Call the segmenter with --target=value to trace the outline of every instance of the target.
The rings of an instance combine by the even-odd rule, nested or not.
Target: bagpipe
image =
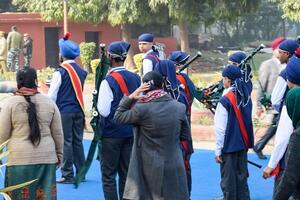
[[[224,89],[222,80],[221,80],[214,84],[213,84],[206,88],[200,89],[202,88],[196,88],[195,93],[194,91],[195,97],[195,98],[214,114],[219,100],[221,97]]]
[[[195,92],[195,98],[214,114],[217,106],[217,104],[222,95],[223,91],[224,91],[223,82],[222,80],[221,80],[214,84],[213,84],[206,88],[197,88]],[[238,66],[242,71],[245,76],[244,79],[250,79],[251,73],[246,71],[250,69],[251,71],[251,68],[248,62],[254,57],[254,55],[258,53],[261,49],[265,48],[265,45],[261,44],[256,48],[244,59],[241,62]],[[263,102],[267,101],[266,97]]]
[[[262,106],[267,110],[271,110],[272,108],[271,95],[269,95],[264,91],[266,91],[262,86],[259,80],[258,80],[260,88],[261,88],[261,92],[262,92],[261,96],[259,97],[259,101]]]
[[[74,178],[74,183],[75,187],[78,187],[79,183],[85,178],[85,176],[89,169],[93,160],[97,147],[99,152],[101,148],[101,131],[99,122],[100,118],[100,115],[97,108],[98,98],[98,92],[102,81],[106,76],[107,73],[110,66],[110,62],[106,54],[105,48],[105,44],[100,44],[100,49],[101,55],[100,62],[96,69],[95,78],[95,88],[93,92],[92,107],[92,118],[90,122],[90,124],[93,130],[94,134],[94,135],[93,139],[89,148],[88,154],[84,164],[77,175]],[[100,160],[99,153],[96,159]]]
[[[192,63],[203,55],[202,54],[199,50],[196,55],[193,57],[187,62],[183,65],[181,66],[180,67],[177,71],[177,73],[180,73],[184,70],[189,67],[191,63]]]

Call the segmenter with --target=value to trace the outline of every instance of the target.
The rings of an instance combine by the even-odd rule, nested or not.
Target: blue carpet
[[[191,162],[193,178],[192,193],[191,200],[210,200],[221,195],[220,182],[220,176],[219,165],[214,162],[214,152],[207,150],[196,150],[192,157]],[[104,199],[102,189],[100,171],[100,164],[96,159],[92,164],[92,165],[87,175],[87,181],[80,184],[78,189],[76,189],[71,185],[58,184],[58,200],[100,200]],[[270,200],[272,196],[273,184],[273,179],[265,180],[261,177],[263,168],[261,169],[249,165],[250,176],[248,181],[252,200]],[[249,154],[249,160],[263,165],[263,167],[267,165],[267,160],[263,161],[258,159],[256,155],[252,154]],[[87,151],[91,141],[84,141],[85,151]],[[58,172],[56,176],[60,177],[60,172]]]
[[[213,151],[205,150],[196,150],[192,157],[191,162],[193,178],[192,193],[191,200],[210,200],[221,195],[220,184],[220,178],[219,165],[215,163]],[[87,181],[80,184],[78,189],[75,189],[73,185],[58,184],[58,200],[104,200],[102,189],[100,171],[100,165],[98,161],[94,160],[90,169],[86,177]],[[251,165],[249,165],[250,176],[248,181],[251,195],[251,200],[271,200],[273,184],[273,179],[265,180],[261,177],[263,167],[261,170]],[[265,166],[267,165],[267,161],[260,160],[253,154],[249,154],[249,160]],[[87,152],[91,141],[84,141],[85,152]],[[57,172],[57,177],[61,177],[59,169]]]

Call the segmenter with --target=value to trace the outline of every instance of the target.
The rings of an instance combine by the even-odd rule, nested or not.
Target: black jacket
[[[25,42],[24,40],[23,47],[23,55],[26,56],[31,56],[32,54],[32,44],[33,40],[30,38],[28,38]]]

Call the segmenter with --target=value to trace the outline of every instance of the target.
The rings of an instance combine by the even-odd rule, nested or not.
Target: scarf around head
[[[173,62],[169,60],[161,60],[161,61],[157,63],[154,69],[154,71],[158,72],[164,77],[167,79],[171,86],[172,90],[176,89],[179,85],[178,81],[176,77],[176,68]]]
[[[233,83],[232,82],[232,86],[236,95],[237,101],[237,106],[239,107],[242,105],[244,107],[249,103],[250,97],[250,93],[247,87],[246,83],[241,80],[242,78],[242,73],[239,67],[238,67],[234,65],[229,65],[225,67],[222,73],[223,78],[224,77],[228,77]]]
[[[167,94],[164,90],[160,89],[156,89],[158,90],[154,90],[147,92],[145,96],[144,95],[141,99],[140,98],[138,102],[140,102],[144,103],[152,101],[161,97]]]
[[[173,62],[169,60],[162,60],[156,64],[154,70],[154,71],[158,72],[164,77],[166,82],[167,92],[171,94],[172,98],[177,99],[178,99],[179,95],[179,86],[180,84],[176,76],[176,68]]]
[[[286,105],[288,114],[291,119],[292,120],[294,129],[298,129],[296,128],[300,127],[300,87],[297,87],[290,90],[287,95],[286,101]]]

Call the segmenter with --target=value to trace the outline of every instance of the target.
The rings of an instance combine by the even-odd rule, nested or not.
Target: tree
[[[210,5],[213,10],[213,17],[214,15],[219,28],[219,30],[224,36],[222,44],[226,43],[231,46],[234,45],[239,45],[240,37],[242,33],[245,23],[243,17],[250,14],[255,13],[259,7],[261,0],[214,0],[210,1]]]
[[[213,0],[209,2],[212,9],[213,7],[213,13],[216,17],[216,18],[220,20],[222,19],[226,20],[230,22],[235,22],[236,18],[247,14],[250,13],[256,12],[259,7],[261,0]]]
[[[300,5],[298,0],[271,0],[274,2],[279,3],[279,4],[283,11],[283,17],[291,20],[296,22],[300,22]]]
[[[149,0],[149,4],[153,11],[154,10],[164,5],[168,7],[168,13],[170,17],[174,23],[178,24],[179,28],[180,36],[180,42],[181,50],[184,51],[188,52],[189,50],[189,43],[187,25],[188,22],[194,23],[198,22],[201,18],[201,13],[205,11],[205,8],[207,8],[207,4],[208,0]]]
[[[83,66],[89,73],[92,72],[91,66],[91,62],[93,58],[95,52],[96,46],[97,45],[93,42],[88,43],[84,42],[81,42],[79,46],[80,46],[80,59]]]
[[[268,0],[263,0],[255,14],[250,13],[245,15],[240,18],[243,22],[241,29],[241,32],[247,41],[256,40],[267,40],[269,41],[279,36],[279,35],[284,36],[284,30],[281,22],[283,21],[282,16],[282,11],[278,6],[278,4],[273,2],[269,2]]]
[[[220,21],[222,25],[223,24],[228,22],[232,24],[232,23],[236,23],[236,31],[235,35],[239,37],[239,28],[240,24],[238,20],[239,17],[248,13],[251,13],[256,11],[261,0],[150,0],[149,5],[154,9],[162,5],[166,5],[169,11],[169,15],[174,22],[179,25],[180,35],[180,42],[182,51],[189,51],[188,36],[187,23],[197,23],[202,22],[207,26],[212,24],[216,21]]]
[[[73,21],[78,22],[85,22],[87,21],[95,24],[105,20],[107,16],[103,9],[105,9],[106,1],[104,0],[68,0],[68,18]],[[61,21],[63,18],[63,0],[12,0],[13,4],[17,6],[20,9],[25,9],[30,12],[36,12],[41,14],[43,20],[48,21]],[[94,6],[98,4],[100,6]]]
[[[11,0],[1,0],[0,3],[0,13],[3,12],[12,12],[17,10],[15,6],[12,5]]]
[[[130,0],[132,1],[124,0],[109,0],[110,4],[108,10],[108,21],[113,25],[120,25],[122,30],[122,39],[128,42],[131,38],[130,29],[129,25],[135,23],[142,25],[144,25],[154,21],[158,21],[158,18],[162,23],[166,20],[164,8],[163,6],[157,7],[151,10],[148,0]],[[133,60],[133,52],[130,50],[126,60],[126,65],[130,67],[134,65]]]
[[[127,25],[134,23],[145,24],[151,21],[157,17],[149,12],[150,8],[148,4],[148,0],[134,0],[130,1],[126,0],[68,0],[68,18],[73,21],[78,22],[89,22],[95,24],[99,23],[103,21],[107,21],[114,26],[119,25],[121,26],[122,34],[122,38],[124,41],[128,41],[131,39],[130,32]],[[26,9],[32,12],[37,12],[41,13],[42,17],[45,21],[59,21],[63,19],[63,0],[13,0],[13,3],[21,8]],[[127,62],[127,66],[133,66],[132,56],[132,52],[130,52],[128,56]],[[160,15],[166,12],[160,12],[162,8],[156,9],[156,14]]]

